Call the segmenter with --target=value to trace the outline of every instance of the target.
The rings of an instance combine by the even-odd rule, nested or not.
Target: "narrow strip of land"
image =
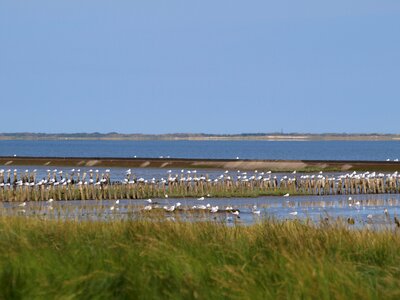
[[[173,168],[214,169],[269,170],[275,172],[289,172],[295,170],[299,172],[309,172],[324,171],[328,172],[341,171],[395,171],[400,170],[400,162],[388,161],[358,161],[302,160],[250,160],[242,159],[238,160],[222,159],[196,159],[174,158],[117,158],[95,157],[22,157],[4,156],[0,158],[0,166],[37,166],[94,167],[148,168]]]
[[[256,140],[279,141],[311,141],[324,140],[328,141],[333,140],[356,141],[385,141],[400,140],[400,134],[387,134],[371,133],[361,134],[353,133],[349,134],[343,133],[323,133],[319,134],[301,133],[251,133],[229,134],[186,133],[164,134],[124,134],[115,132],[107,133],[100,133],[96,132],[92,133],[32,133],[26,132],[24,133],[0,133],[0,140],[129,140],[133,141],[146,140],[167,140],[171,141],[186,140],[210,141],[219,140],[223,141],[226,140]]]

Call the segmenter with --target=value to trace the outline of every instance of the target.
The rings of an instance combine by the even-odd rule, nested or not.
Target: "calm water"
[[[190,221],[220,221],[230,223],[252,224],[266,218],[272,218],[280,220],[290,219],[311,220],[318,223],[323,219],[327,218],[333,223],[339,218],[345,221],[350,217],[354,219],[356,228],[367,226],[373,228],[384,226],[396,227],[393,220],[400,212],[400,195],[381,194],[383,195],[354,195],[352,201],[348,201],[348,196],[295,196],[287,198],[281,197],[237,198],[207,198],[203,201],[192,199],[156,199],[161,208],[165,205],[175,205],[181,203],[182,212],[166,213],[162,216],[169,220],[180,219]],[[58,201],[50,204],[42,202],[28,202],[25,207],[19,207],[20,203],[0,203],[0,215],[11,215],[40,216],[47,218],[55,218],[83,220],[105,220],[129,218],[140,218],[147,217],[151,219],[151,214],[143,213],[143,207],[148,204],[142,200],[120,200],[117,206],[114,200],[86,200],[84,201]],[[240,210],[240,218],[225,212],[211,213],[207,210],[199,211],[189,210],[195,205],[205,205],[218,206],[221,211],[229,206]],[[255,204],[260,211],[260,215],[256,215],[251,211]],[[387,209],[387,215],[383,212]]]
[[[242,159],[286,159],[297,160],[301,159],[310,160],[383,160],[400,158],[400,141],[270,141],[78,141],[65,140],[61,141],[0,141],[0,156],[44,156],[67,157],[159,157],[184,158],[215,158],[234,159],[238,157]]]

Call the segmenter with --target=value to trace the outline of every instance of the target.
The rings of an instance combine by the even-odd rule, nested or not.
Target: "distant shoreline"
[[[297,133],[279,134],[275,133],[239,134],[222,135],[214,134],[130,134],[108,133],[84,133],[62,134],[28,133],[0,133],[0,141],[3,140],[103,140],[116,141],[127,140],[136,141],[155,140],[178,141],[241,141],[245,140],[280,141],[367,141],[396,141],[400,140],[400,134],[301,134]]]

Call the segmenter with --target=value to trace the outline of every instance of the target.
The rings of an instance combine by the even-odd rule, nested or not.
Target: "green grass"
[[[345,298],[366,299],[394,299],[400,297],[400,237],[398,232],[389,231],[375,232],[364,230],[350,230],[341,225],[319,226],[292,221],[283,222],[269,221],[250,226],[229,226],[213,223],[199,223],[128,221],[98,222],[46,221],[35,218],[12,217],[0,219],[0,299],[212,299],[230,298],[235,299],[341,299]]]

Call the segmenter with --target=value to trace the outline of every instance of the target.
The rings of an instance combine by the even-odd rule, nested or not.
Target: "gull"
[[[145,212],[146,211],[150,211],[152,208],[152,206],[150,205],[148,205],[144,207]]]
[[[282,196],[284,197],[289,197],[291,195],[288,193],[284,195]]]
[[[144,201],[148,202],[146,203],[152,203],[152,199],[148,199]]]
[[[165,211],[172,212],[175,210],[175,205],[173,205],[169,207],[167,206],[165,206],[163,207]]]
[[[252,211],[253,215],[254,214],[260,215],[260,210],[257,210],[257,206],[255,205],[254,204]]]
[[[117,205],[119,204],[119,200],[118,198],[115,202],[116,206]]]
[[[295,216],[299,213],[296,211],[293,212],[291,212],[288,214]]]
[[[197,200],[201,201],[205,199],[204,197],[201,197],[197,199]]]
[[[18,205],[20,207],[25,207],[26,206],[26,202],[24,202]]]
[[[387,208],[385,208],[384,211],[385,216],[388,217],[389,217],[389,214]]]
[[[168,198],[168,195],[166,193],[165,198]]]
[[[110,209],[112,211],[116,208],[113,206],[111,206]]]
[[[47,203],[52,203],[54,200],[52,198],[48,200]]]
[[[211,207],[211,208],[210,212],[213,213],[217,213],[219,208],[218,206],[215,206]]]
[[[240,218],[239,214],[240,214],[239,210],[236,210],[231,213],[236,216],[238,217],[236,218]]]

